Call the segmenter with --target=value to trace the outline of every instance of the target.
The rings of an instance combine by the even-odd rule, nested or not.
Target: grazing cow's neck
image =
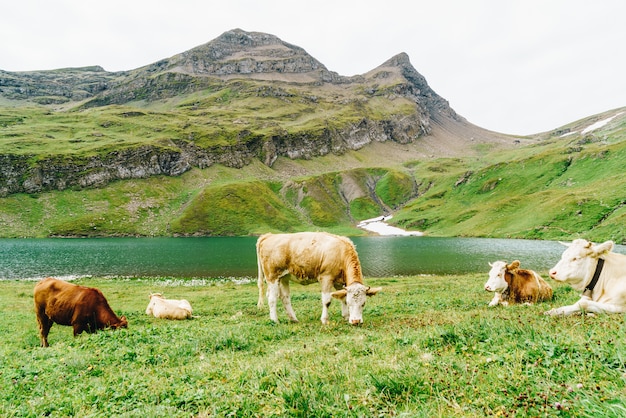
[[[346,283],[345,285],[348,286],[354,283],[359,283],[363,284],[362,272],[360,264],[355,252],[351,255],[347,257],[345,269]]]

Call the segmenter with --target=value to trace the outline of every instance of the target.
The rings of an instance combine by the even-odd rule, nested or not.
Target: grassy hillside
[[[514,149],[490,148],[478,143],[465,157],[445,158],[424,155],[425,144],[446,147],[426,137],[411,144],[371,144],[358,151],[306,160],[288,160],[282,157],[270,168],[258,161],[237,170],[217,164],[204,169],[194,169],[178,177],[158,177],[114,182],[100,188],[74,189],[26,195],[17,193],[0,199],[0,237],[93,236],[126,235],[246,235],[266,232],[323,229],[346,234],[361,234],[355,227],[359,220],[393,212],[393,222],[405,228],[421,230],[430,235],[568,239],[579,236],[597,240],[611,239],[626,243],[626,178],[622,175],[626,162],[626,115],[617,110],[576,122],[530,141],[522,139]],[[277,129],[278,124],[289,124],[289,133],[294,134],[318,113],[327,110],[320,97],[315,105],[302,102],[303,91],[298,91],[299,103],[294,103],[295,92],[281,91],[274,107],[261,109],[255,102],[261,93],[246,83],[234,82],[231,89],[220,89],[219,98],[208,93],[161,105],[173,110],[156,109],[158,104],[107,107],[59,113],[41,108],[3,108],[0,112],[0,149],[36,158],[53,154],[60,158],[77,158],[147,143],[168,147],[168,138],[186,136],[200,144],[205,137],[213,147],[243,138],[235,130],[254,136],[246,127],[261,131]],[[371,108],[372,117],[384,107],[390,112],[402,112],[402,99],[372,98],[389,101]],[[199,111],[208,105],[193,107],[200,100],[212,100],[212,112],[222,112],[218,122]],[[328,120],[350,119],[351,105],[330,116]],[[614,115],[610,122],[598,129],[583,134],[586,127]],[[249,118],[233,119],[244,112]]]
[[[402,97],[378,94],[366,94],[357,86],[327,86],[314,88],[300,85],[285,87],[285,83],[258,82],[241,80],[224,82],[216,80],[215,85],[194,93],[154,102],[142,101],[140,97],[126,105],[114,105],[85,109],[77,107],[67,111],[57,111],[43,107],[0,107],[0,152],[20,155],[67,156],[78,159],[138,145],[155,145],[168,146],[172,140],[188,141],[201,148],[213,148],[245,142],[273,135],[314,135],[324,130],[342,129],[365,118],[375,121],[384,120],[394,115],[409,115],[417,109],[415,104]]]
[[[492,155],[490,163],[475,163],[469,160],[446,160],[416,163],[414,167],[416,180],[429,187],[427,192],[405,206],[398,214],[395,221],[404,227],[424,230],[433,235],[454,235],[555,239],[583,236],[596,240],[612,239],[623,243],[626,239],[626,178],[623,171],[626,166],[626,117],[622,114],[603,129],[584,134],[578,133],[553,135],[538,144]],[[578,122],[579,127],[590,125],[590,121]]]
[[[359,220],[388,211],[386,190],[393,190],[397,197],[402,190],[404,200],[408,200],[414,193],[409,176],[391,169],[357,169],[283,181],[275,180],[258,180],[270,169],[258,163],[249,168],[235,169],[218,166],[203,170],[195,169],[179,177],[154,177],[142,180],[119,181],[102,188],[79,190],[68,190],[29,195],[16,194],[1,199],[0,214],[0,229],[4,237],[91,236],[130,235],[151,236],[174,235],[238,235],[259,234],[270,231],[294,231],[312,229],[324,229],[351,234],[360,233],[354,226]],[[381,198],[375,191],[377,182],[385,185]]]

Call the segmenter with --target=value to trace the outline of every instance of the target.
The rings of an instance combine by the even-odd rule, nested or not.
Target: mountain
[[[436,94],[411,64],[407,55],[402,52],[364,75],[345,77],[331,71],[301,48],[287,43],[272,35],[236,29],[225,33],[212,41],[177,55],[131,71],[109,73],[98,67],[74,68],[49,71],[0,72],[0,126],[4,127],[0,139],[0,196],[23,192],[32,193],[76,187],[102,186],[114,180],[147,177],[154,175],[179,175],[194,167],[205,168],[217,163],[240,168],[257,159],[271,167],[278,158],[309,159],[331,153],[340,155],[374,143],[416,144],[414,152],[426,155],[468,155],[486,147],[507,147],[513,144],[513,138],[476,127],[454,112],[446,100]]]
[[[626,178],[621,174],[626,156],[626,108],[610,110],[533,136],[518,137],[492,132],[469,123],[430,87],[403,52],[362,75],[347,77],[332,72],[302,49],[267,34],[233,30],[204,45],[134,70],[112,73],[97,66],[49,71],[0,72],[0,237],[249,235],[273,231],[325,230],[346,235],[365,234],[355,227],[361,220],[390,214],[393,225],[438,236],[479,236],[566,240],[577,237],[626,243]]]

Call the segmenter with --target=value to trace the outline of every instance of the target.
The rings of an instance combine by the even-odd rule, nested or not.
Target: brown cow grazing
[[[83,332],[93,333],[100,329],[108,327],[113,329],[126,328],[128,323],[125,317],[118,318],[110,307],[102,292],[98,289],[75,285],[64,281],[49,277],[40,281],[34,288],[34,297],[35,309],[39,326],[42,347],[49,347],[47,336],[53,324],[73,326],[74,337]]]
[[[290,234],[264,234],[257,240],[258,278],[259,297],[258,302],[259,309],[263,306],[263,290],[264,278],[268,284],[268,302],[270,310],[270,319],[278,323],[277,310],[277,300],[280,298],[291,321],[298,322],[291,305],[289,285],[290,279],[302,284],[320,283],[322,288],[322,308],[321,323],[329,324],[328,308],[333,297],[342,301],[342,315],[350,324],[357,325],[363,322],[362,315],[367,296],[374,296],[382,288],[371,288],[364,285],[359,258],[353,243],[348,238],[321,232],[303,232]]]
[[[529,304],[542,301],[551,300],[553,295],[552,289],[539,274],[531,270],[520,269],[520,262],[517,259],[508,265],[503,261],[498,261],[488,264],[492,267],[489,273],[489,278],[485,285],[485,290],[495,293],[494,297],[488,306],[494,306],[501,304],[505,306],[509,304],[522,303]]]

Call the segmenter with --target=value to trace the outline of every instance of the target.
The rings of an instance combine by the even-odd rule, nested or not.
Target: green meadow
[[[292,285],[292,301],[300,323],[289,323],[280,305],[278,325],[270,321],[267,309],[257,310],[257,288],[254,280],[128,279],[84,278],[76,283],[101,288],[116,314],[128,316],[129,329],[72,336],[71,327],[54,325],[49,337],[50,348],[40,348],[32,295],[34,281],[0,281],[0,388],[0,415],[7,417],[136,417],[157,416],[180,417],[358,417],[395,416],[418,417],[551,416],[574,417],[622,417],[626,415],[626,352],[624,315],[548,317],[542,313],[553,307],[575,302],[579,297],[571,288],[552,282],[556,300],[531,306],[487,307],[491,295],[483,291],[484,275],[466,275],[366,278],[366,284],[384,287],[383,291],[366,303],[363,326],[353,327],[342,321],[338,303],[331,304],[331,324],[322,326],[319,286]],[[145,315],[149,292],[161,292],[170,298],[187,298],[194,308],[195,319],[181,321],[159,320]]]

